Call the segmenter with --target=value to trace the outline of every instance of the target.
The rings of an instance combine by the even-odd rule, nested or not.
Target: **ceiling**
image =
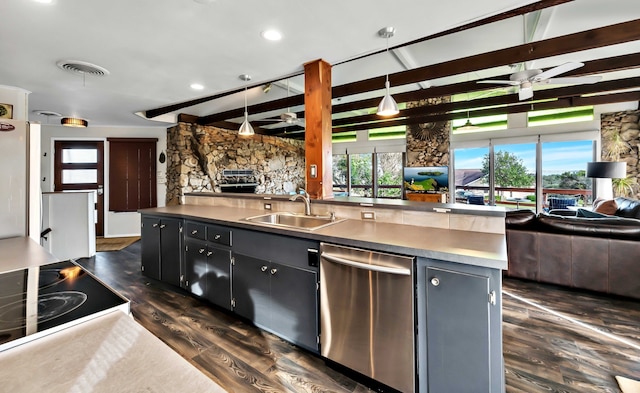
[[[484,89],[484,93],[469,94],[469,99],[486,99],[497,94],[517,102],[517,95],[502,86],[476,84],[477,79],[503,79],[524,67],[546,69],[571,61],[583,61],[588,73],[603,76],[594,86],[617,80],[611,87],[638,89],[640,61],[629,55],[640,54],[640,32],[606,34],[627,42],[612,45],[595,33],[577,41],[581,50],[539,58],[535,53],[503,50],[512,47],[526,48],[526,44],[640,19],[638,0],[572,0],[464,0],[444,2],[405,0],[394,3],[366,0],[306,2],[279,0],[267,2],[259,0],[113,0],[109,1],[57,0],[45,5],[34,0],[1,0],[0,15],[6,16],[0,26],[0,84],[29,90],[30,121],[59,125],[59,117],[42,115],[41,110],[87,119],[90,126],[119,127],[166,127],[182,115],[199,123],[235,126],[241,123],[246,86],[250,119],[259,132],[274,133],[262,119],[276,116],[287,110],[303,114],[303,64],[320,58],[332,64],[334,124],[342,117],[344,124],[371,120],[371,109],[384,93],[384,75],[389,72],[393,96],[408,97],[461,93]],[[55,64],[63,59],[95,64],[109,71],[106,76],[67,72]],[[396,34],[389,39],[391,54],[384,53],[387,42],[376,33],[384,26],[395,26]],[[283,35],[282,41],[270,42],[261,37],[262,30],[277,28]],[[451,110],[464,107],[438,109],[432,113],[451,116]],[[605,66],[593,60],[619,57]],[[199,92],[190,88],[192,82],[205,86]],[[247,83],[237,76],[248,73],[253,78]],[[399,124],[415,115],[409,112],[395,123]],[[535,86],[537,99],[538,90],[556,86]],[[585,92],[572,92],[573,100]],[[193,99],[204,101],[192,106]],[[163,110],[169,105],[187,103]]]

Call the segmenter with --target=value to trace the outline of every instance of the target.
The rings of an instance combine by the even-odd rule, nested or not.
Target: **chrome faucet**
[[[296,194],[289,198],[290,201],[296,201],[296,200],[301,198],[305,204],[305,215],[309,216],[311,215],[310,202],[309,198],[304,195],[300,194]]]

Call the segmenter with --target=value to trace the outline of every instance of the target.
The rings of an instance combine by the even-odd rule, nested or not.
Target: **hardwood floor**
[[[131,309],[135,319],[228,391],[234,392],[368,392],[367,388],[325,365],[321,359],[241,321],[232,316],[169,286],[146,278],[140,272],[140,241],[120,251],[99,253],[94,257],[77,261],[131,300]],[[620,392],[613,376],[620,375],[640,380],[640,302],[565,289],[558,287],[510,279],[504,281],[503,312],[503,332],[506,392]],[[574,318],[578,323],[566,318]]]

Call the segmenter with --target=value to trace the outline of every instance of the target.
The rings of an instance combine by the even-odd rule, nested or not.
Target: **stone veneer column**
[[[634,193],[628,196],[636,199],[640,199],[640,128],[639,120],[640,116],[640,110],[630,111],[607,113],[601,114],[601,126],[602,160],[609,161],[623,161],[627,163],[627,176],[635,179],[636,183]]]
[[[449,121],[443,121],[444,122],[414,124],[407,126],[406,145],[407,167],[440,166],[449,166],[450,130],[451,126]],[[450,97],[438,97],[407,103],[407,108],[421,107],[429,105],[433,105],[450,102]]]

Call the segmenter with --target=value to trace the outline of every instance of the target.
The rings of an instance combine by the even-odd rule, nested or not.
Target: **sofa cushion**
[[[615,201],[617,205],[617,209],[615,213],[616,216],[630,218],[640,219],[640,200],[631,199],[623,197],[616,197]]]
[[[525,228],[535,224],[536,216],[535,212],[526,208],[521,210],[511,210],[506,212],[505,217],[505,223],[508,228],[521,229],[525,229]]]
[[[613,239],[640,240],[640,220],[617,217],[599,218],[571,217],[540,214],[538,218],[538,226],[541,231],[555,233],[595,237],[605,237]]]
[[[610,217],[610,215],[605,214],[589,210],[587,209],[579,208],[578,207],[576,216],[578,217],[595,218],[603,218]]]
[[[615,215],[618,208],[618,206],[615,200],[608,200],[597,198],[593,203],[593,211],[599,213],[607,215]]]

